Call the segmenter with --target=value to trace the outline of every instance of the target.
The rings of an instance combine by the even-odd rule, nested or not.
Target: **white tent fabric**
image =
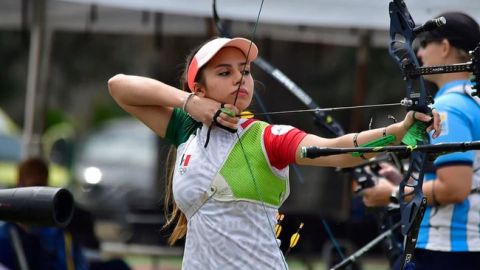
[[[357,46],[361,35],[367,31],[370,33],[372,46],[387,47],[389,22],[388,9],[389,0],[265,0],[260,17],[260,22],[257,32],[257,37],[267,37],[278,40],[295,40],[306,42],[326,43],[337,45]],[[47,0],[47,27],[54,30],[140,34],[151,34],[158,31],[163,34],[188,35],[205,35],[208,28],[205,18],[212,18],[212,0]],[[444,11],[463,11],[473,16],[480,22],[480,1],[476,0],[405,0],[407,5],[416,23],[420,24]],[[261,0],[217,0],[217,8],[221,18],[235,21],[232,32],[238,35],[248,35],[259,11]],[[21,24],[21,0],[0,0],[0,28],[19,28]]]
[[[349,28],[388,29],[388,1],[384,0],[265,0],[260,20],[265,23],[341,28]],[[88,4],[92,4],[136,10],[161,12],[192,16],[206,17],[211,16],[212,0],[138,0],[134,1],[128,0],[63,0],[61,1]],[[406,0],[405,2],[417,23],[421,23],[444,11],[464,11],[480,19],[480,0],[459,0],[455,1],[445,0]],[[225,18],[244,21],[255,21],[260,5],[262,0],[217,0],[218,12]]]

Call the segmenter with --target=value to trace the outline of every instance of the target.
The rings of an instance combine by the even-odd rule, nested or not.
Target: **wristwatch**
[[[393,203],[398,204],[399,202],[399,187],[397,186],[396,188],[395,186],[391,193],[389,199],[391,203]]]

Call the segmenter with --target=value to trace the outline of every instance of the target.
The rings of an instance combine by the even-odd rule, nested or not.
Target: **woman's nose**
[[[424,49],[420,47],[417,52],[416,55],[421,61],[421,58],[423,54]]]
[[[244,84],[245,82],[245,78],[244,78],[242,70],[240,70],[236,72],[235,80],[235,84]]]

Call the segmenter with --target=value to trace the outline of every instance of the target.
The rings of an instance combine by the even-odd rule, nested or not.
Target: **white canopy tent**
[[[212,18],[212,0],[46,0],[46,26],[53,30],[123,33],[150,34],[156,30],[166,34],[176,34],[195,35],[204,34],[207,28],[205,18]],[[358,34],[367,31],[372,32],[372,46],[386,46],[387,32],[389,27],[388,6],[389,0],[299,0],[295,1],[285,0],[265,0],[260,17],[260,22],[257,32],[259,37],[265,36],[278,40],[295,40],[307,42],[317,42],[355,46],[358,42]],[[465,11],[480,20],[480,2],[472,0],[449,1],[445,0],[405,0],[415,20],[419,24],[447,10]],[[245,35],[249,33],[260,9],[261,0],[217,0],[217,8],[221,18],[235,21],[234,32]],[[34,2],[36,1],[0,0],[0,28],[18,28],[22,26],[22,2]],[[161,13],[161,21],[154,17]]]
[[[285,25],[290,25],[317,27],[345,28],[388,29],[388,5],[389,1],[385,0],[378,1],[352,0],[265,0],[261,15],[261,21],[265,23]],[[106,7],[114,7],[132,10],[158,12],[200,17],[211,17],[212,0],[163,0],[159,1],[149,0],[61,0],[65,2],[88,4],[93,4]],[[480,13],[480,2],[472,0],[457,1],[427,0],[418,1],[412,0],[406,0],[406,4],[418,22],[423,22],[446,10],[454,10],[463,11],[475,15]],[[242,21],[254,21],[260,8],[261,0],[250,0],[246,1],[234,0],[218,0],[218,10],[225,18]]]

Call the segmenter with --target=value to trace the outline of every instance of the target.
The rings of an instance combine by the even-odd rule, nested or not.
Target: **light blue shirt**
[[[480,194],[470,194],[467,199],[460,203],[434,207],[428,206],[422,221],[417,244],[417,248],[441,251],[480,251]],[[471,86],[470,80],[459,80],[447,83],[436,93],[434,106],[440,114],[442,121],[442,133],[438,138],[430,140],[432,143],[451,142],[462,142],[480,140],[480,105],[470,96],[463,91]],[[436,168],[460,164],[473,166],[474,171],[480,164],[479,151],[469,151],[465,152],[457,152],[440,156],[434,162]],[[472,189],[480,186],[480,176],[478,172],[473,174]],[[437,178],[434,173],[427,173],[426,182]]]

